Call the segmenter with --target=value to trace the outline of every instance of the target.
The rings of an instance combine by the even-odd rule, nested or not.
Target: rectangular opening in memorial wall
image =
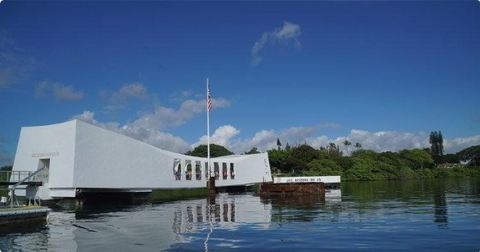
[[[173,166],[173,172],[175,180],[181,180],[181,160],[179,159],[174,159]]]
[[[226,180],[228,179],[228,174],[227,169],[228,171],[227,167],[227,163],[222,163],[222,172],[223,178],[221,179]]]
[[[215,180],[219,180],[219,166],[218,162],[214,162],[214,168]]]
[[[230,163],[230,175],[231,179],[235,179],[235,176],[234,163]]]
[[[185,163],[185,176],[186,180],[192,180],[192,161],[190,160],[186,160]]]
[[[202,178],[202,171],[201,162],[199,161],[195,161],[195,170],[196,180],[201,180]]]

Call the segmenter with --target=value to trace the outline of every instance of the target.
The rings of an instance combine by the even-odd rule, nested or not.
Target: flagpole
[[[207,114],[207,154],[209,178],[212,177],[212,174],[210,162],[210,133],[209,118],[209,114],[210,114],[208,106],[208,102],[209,96],[208,98],[209,92],[209,79],[208,76],[206,80],[207,88],[207,98],[206,102],[207,110],[206,108]]]
[[[215,180],[216,178],[213,172],[212,173],[212,168],[210,162],[210,130],[209,119],[210,119],[209,115],[212,107],[212,103],[211,96],[209,88],[209,79],[208,76],[206,81],[207,85],[207,100],[206,98],[207,112],[207,157],[210,176],[209,177],[209,181],[208,186],[209,184],[209,190],[210,202],[214,202],[215,200]]]

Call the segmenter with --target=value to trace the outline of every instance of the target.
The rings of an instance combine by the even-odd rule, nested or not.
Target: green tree
[[[278,150],[281,150],[281,147],[282,145],[278,137],[277,139],[277,144]]]
[[[455,154],[448,154],[444,155],[442,159],[442,163],[458,163],[460,162],[460,158]]]
[[[377,158],[378,154],[378,153],[374,152],[376,151],[365,149],[361,149],[354,151],[351,156],[354,157],[369,157],[374,159]]]
[[[285,149],[287,152],[291,151],[291,147],[287,141],[285,148]]]
[[[234,153],[222,146],[214,144],[210,144],[210,156],[213,157],[217,157],[229,155],[235,154]],[[199,145],[192,150],[185,153],[187,155],[201,157],[207,157],[208,153],[207,152],[207,145]]]
[[[260,153],[257,148],[258,147],[252,147],[250,150],[245,152],[245,154],[256,154]]]
[[[422,169],[427,167],[431,167],[434,163],[434,161],[429,153],[422,149],[415,149],[409,150],[405,149],[400,151],[400,157],[404,159],[406,162],[407,166],[413,169]]]
[[[305,174],[305,175],[310,176],[333,176],[342,175],[343,171],[342,167],[332,160],[325,158],[321,158],[323,159],[318,159],[314,160],[307,164],[307,166],[309,169]]]
[[[335,163],[342,167],[342,170],[345,171],[352,167],[353,164],[352,159],[351,157],[334,157],[336,158],[331,158]]]
[[[292,155],[287,155],[286,158],[286,163],[285,170],[286,172],[290,172],[293,174],[302,173],[308,170],[307,164],[304,160],[297,158]]]
[[[467,162],[469,166],[476,166],[480,165],[480,145],[475,145],[477,146],[472,146],[465,149],[461,151],[456,153],[460,160]]]
[[[306,164],[319,157],[319,153],[312,147],[308,145],[305,144],[292,148],[291,155],[295,158],[301,161],[302,161],[302,163]]]
[[[289,154],[286,152],[281,150],[273,149],[272,150],[268,150],[269,161],[270,165],[272,168],[281,170],[283,172],[289,172],[291,168],[290,169],[287,165],[287,161]]]
[[[343,156],[343,152],[340,150],[340,146],[338,146],[334,143],[331,142],[325,149],[323,152],[326,152],[328,156],[333,158],[338,157],[339,157]],[[321,149],[320,152],[321,152],[323,151]]]
[[[12,171],[13,166],[12,168],[12,166],[7,166],[7,165],[2,167],[1,166],[0,171]]]
[[[362,148],[362,144],[357,142],[354,147],[357,149]]]
[[[434,159],[436,164],[438,164],[442,162],[443,150],[443,137],[441,131],[432,131],[430,135],[429,143],[431,144],[431,153]]]
[[[352,143],[350,141],[346,140],[342,143],[346,146],[347,153],[347,157],[349,154],[349,147]]]

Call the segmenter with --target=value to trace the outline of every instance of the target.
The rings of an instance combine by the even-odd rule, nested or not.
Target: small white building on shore
[[[43,183],[40,187],[29,186],[26,191],[27,197],[38,196],[43,199],[68,198],[74,198],[79,190],[100,191],[148,191],[154,189],[197,188],[205,187],[208,180],[208,163],[206,158],[195,157],[166,151],[137,140],[87,123],[79,120],[73,120],[66,122],[47,126],[29,127],[22,127],[13,167],[13,171],[28,171],[33,172],[43,168],[39,178]],[[236,186],[272,181],[270,167],[267,153],[248,155],[233,155],[210,159],[210,164],[215,175],[217,187]]]

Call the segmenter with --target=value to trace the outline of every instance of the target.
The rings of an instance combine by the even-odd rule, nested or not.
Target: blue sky
[[[446,140],[446,152],[452,152],[480,143],[480,1],[374,1],[238,2],[104,1],[5,1],[0,2],[0,119],[0,163],[12,163],[21,127],[57,123],[77,118],[130,136],[165,149],[182,152],[202,142],[201,138],[205,135],[205,110],[204,106],[205,78],[210,76],[212,95],[216,100],[211,122],[214,142],[225,145],[238,153],[255,146],[265,150],[275,146],[277,137],[291,144],[306,142],[316,147],[348,139],[378,151],[428,146],[429,131],[441,130]]]

